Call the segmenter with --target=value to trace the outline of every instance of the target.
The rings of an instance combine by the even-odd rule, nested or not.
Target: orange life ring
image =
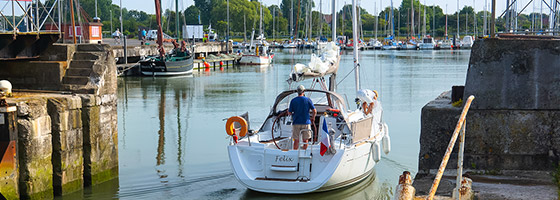
[[[235,135],[236,133],[234,125],[236,122],[240,124],[241,125],[241,129],[237,135],[241,136],[239,137],[243,137],[247,134],[248,130],[248,125],[247,121],[243,118],[238,116],[229,117],[226,123],[226,131],[228,135]]]
[[[378,96],[378,92],[375,90],[372,91],[375,93],[374,100],[377,100]]]
[[[372,112],[374,103],[373,102],[368,105],[365,101],[362,105],[363,111],[365,115],[367,115],[371,113]]]

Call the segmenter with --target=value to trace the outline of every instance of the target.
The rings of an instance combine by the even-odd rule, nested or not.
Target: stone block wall
[[[39,60],[48,61],[68,61],[71,59],[76,47],[74,44],[53,44],[47,48],[39,57]]]
[[[477,40],[473,46],[465,85],[464,98],[474,94],[475,98],[466,119],[466,131],[464,167],[470,169],[498,172],[502,170],[552,170],[560,164],[560,63],[560,50],[556,47],[560,46],[560,40],[542,39],[517,39],[487,39]],[[451,106],[450,94],[445,93],[422,108],[422,120],[420,141],[419,174],[425,174],[438,168],[462,109]],[[447,168],[456,168],[457,148],[457,143]]]
[[[519,110],[542,109],[551,109],[560,110],[560,59],[560,40],[542,39],[543,40],[527,39],[485,39],[476,41],[473,46],[468,69],[464,92],[465,96],[474,95],[478,98],[472,105],[472,109],[510,109]]]
[[[3,61],[1,70],[0,71],[0,77],[4,80],[9,80],[12,84],[14,89],[41,90],[58,90],[62,87],[61,81],[66,68],[66,61]]]
[[[117,124],[116,96],[117,84],[116,66],[113,54],[109,45],[81,44],[79,45],[63,45],[50,47],[37,61],[23,61],[3,62],[0,76],[12,82],[15,97],[7,98],[8,103],[17,105],[18,155],[19,170],[18,187],[20,199],[51,198],[80,190],[85,186],[98,184],[118,177]],[[46,93],[17,90],[17,89],[52,90]]]
[[[47,98],[33,98],[31,99],[24,99],[17,102],[18,110],[18,150],[19,172],[19,183],[20,197],[23,199],[34,199],[53,198],[53,177],[52,152],[51,119],[47,112]]]
[[[99,96],[93,95],[81,95],[83,108],[82,116],[84,131],[84,180],[86,186],[93,185],[112,179],[118,176],[118,157],[117,112],[116,107],[117,99],[115,94]]]
[[[53,162],[53,180],[54,194],[58,196],[81,190],[83,186],[83,139],[81,113],[81,99],[76,96],[67,96],[65,97],[59,97],[49,98],[47,102],[48,112],[51,118],[52,133],[53,153],[52,164]]]
[[[117,100],[115,94],[101,96],[89,94],[74,95],[37,93],[31,94],[15,93],[15,98],[8,99],[9,103],[17,104],[18,110],[18,119],[17,123],[19,135],[18,142],[18,160],[20,167],[19,183],[20,197],[24,199],[51,198],[80,190],[85,186],[95,185],[118,177],[117,116],[116,104]]]
[[[468,113],[466,123],[464,169],[493,171],[508,170],[548,170],[553,169],[558,160],[557,152],[560,152],[560,120],[560,112],[552,110],[483,110],[471,109]],[[450,92],[445,92],[438,98],[424,106],[422,110],[419,163],[419,174],[428,174],[432,170],[438,169],[462,110],[461,106],[456,108],[451,105]],[[447,168],[452,169],[456,168],[458,143],[456,143],[449,161]]]

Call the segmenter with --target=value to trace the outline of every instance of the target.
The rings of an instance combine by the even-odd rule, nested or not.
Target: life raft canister
[[[226,130],[227,134],[231,136],[234,135],[239,135],[239,137],[243,137],[247,134],[248,130],[248,125],[247,121],[243,118],[238,116],[229,117],[226,123]],[[236,123],[240,124],[241,127],[239,132],[237,133],[234,126],[234,123]]]

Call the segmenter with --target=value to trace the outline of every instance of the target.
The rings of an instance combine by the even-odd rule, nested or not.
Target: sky
[[[491,0],[435,0],[421,0],[422,4],[431,5],[438,5],[443,9],[444,13],[451,14],[457,12],[457,3],[459,3],[460,8],[467,6],[471,6],[475,5],[474,7],[477,12],[484,10],[484,1],[487,1],[489,12],[491,8]],[[154,0],[122,0],[122,6],[128,9],[140,10],[151,14],[155,13]],[[361,0],[361,6],[370,13],[374,13],[374,7],[376,7],[378,13],[381,9],[380,6],[386,7],[390,6],[391,0]],[[496,0],[496,8],[498,17],[505,9],[506,5],[506,0]],[[331,9],[332,0],[323,0],[323,13],[330,13]],[[189,6],[194,4],[194,0],[179,0],[179,8],[186,8]],[[175,0],[162,0],[162,9],[169,9]],[[351,4],[352,0],[337,0],[337,6],[339,11],[342,8],[343,4]],[[282,0],[261,0],[266,5],[279,4]],[[530,0],[518,0],[519,6],[518,4],[519,11]],[[401,4],[402,0],[393,0],[393,6],[397,7]],[[529,5],[523,13],[528,13],[533,11],[533,6]],[[319,6],[320,0],[314,0],[316,5],[315,10],[319,10]],[[113,4],[119,5],[120,0],[113,0]],[[540,4],[535,7],[537,11],[540,5]],[[297,0],[293,1],[297,3]],[[446,9],[446,4],[447,6],[447,12]]]

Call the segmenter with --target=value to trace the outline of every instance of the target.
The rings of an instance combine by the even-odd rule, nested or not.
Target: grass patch
[[[554,182],[557,186],[558,190],[558,196],[560,196],[560,165],[557,165],[555,169],[552,174],[553,176]]]
[[[460,99],[457,101],[452,103],[452,106],[455,107],[461,107],[463,105],[463,101],[464,100]]]

